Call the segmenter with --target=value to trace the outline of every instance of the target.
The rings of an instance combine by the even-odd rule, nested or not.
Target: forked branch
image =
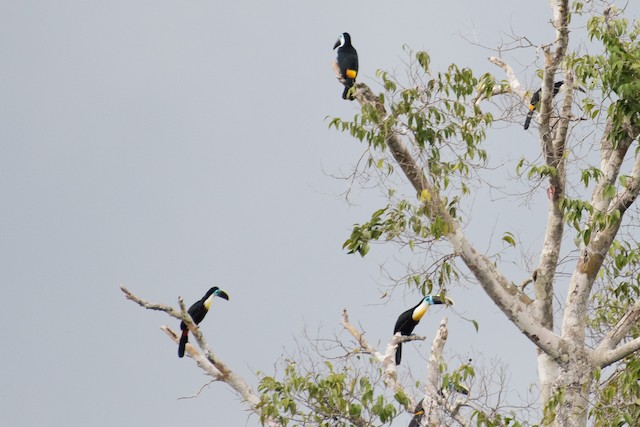
[[[260,407],[261,399],[244,379],[235,373],[214,354],[198,327],[187,312],[183,299],[179,297],[180,312],[170,306],[146,301],[137,296],[122,285],[120,287],[126,298],[149,310],[162,311],[175,318],[185,322],[195,338],[198,345],[203,351],[204,355],[193,346],[187,343],[186,353],[196,361],[197,365],[216,381],[224,382],[233,389],[235,393],[245,401],[253,412],[259,416],[261,415]],[[180,335],[165,325],[160,328],[176,343],[180,340]],[[267,417],[265,422],[268,427],[282,427],[281,423],[271,417]]]
[[[635,339],[620,345],[619,344],[629,333],[632,327],[636,326],[640,320],[640,301],[637,301],[622,317],[603,339],[594,351],[592,357],[597,365],[604,368],[615,362],[640,349],[640,339]]]

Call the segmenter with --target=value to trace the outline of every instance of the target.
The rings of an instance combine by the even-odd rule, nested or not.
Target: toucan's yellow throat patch
[[[212,304],[214,296],[212,295],[204,301],[204,307],[206,308],[207,312]]]
[[[423,301],[423,303],[418,306],[413,312],[412,314],[412,318],[414,321],[418,321],[423,317],[426,312],[428,308],[428,304],[427,303]]]
[[[356,70],[348,69],[346,71],[346,77],[351,79],[355,79],[357,75],[357,71]]]

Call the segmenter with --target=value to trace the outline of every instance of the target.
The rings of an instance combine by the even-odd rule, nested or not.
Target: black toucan
[[[338,48],[337,53],[337,62],[341,77],[345,86],[342,97],[344,99],[354,100],[356,98],[352,95],[348,96],[348,92],[354,86],[358,71],[358,57],[357,52],[351,43],[351,37],[347,32],[340,34],[333,48],[334,49]]]
[[[195,324],[199,324],[203,320],[210,308],[214,297],[219,297],[229,301],[229,297],[227,293],[217,287],[212,287],[201,299],[193,304],[188,310],[189,315],[191,316]],[[188,341],[188,336],[189,330],[187,326],[184,322],[181,322],[180,327],[182,332],[179,343],[178,356],[182,358],[185,352],[185,348]]]
[[[538,89],[533,95],[530,102],[529,109],[524,125],[524,129],[527,130],[529,127],[534,112],[538,105],[540,101],[541,93],[541,89]],[[561,86],[565,83],[562,81],[558,81],[554,83],[553,96],[557,95]]]
[[[419,427],[421,421],[424,414],[424,408],[423,410],[422,399],[416,406],[414,410],[414,415],[411,421],[410,422],[409,427]]]
[[[444,299],[437,295],[427,295],[414,307],[402,313],[398,318],[394,328],[394,335],[399,332],[406,336],[411,335],[415,327],[427,311],[430,305],[441,304],[451,305],[454,303],[450,299],[445,297]],[[402,347],[402,343],[398,343],[396,354],[396,365],[399,365],[401,361]]]

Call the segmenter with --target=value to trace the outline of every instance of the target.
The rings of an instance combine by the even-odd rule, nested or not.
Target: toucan
[[[421,421],[424,414],[424,408],[423,410],[422,399],[416,406],[414,410],[414,415],[411,421],[410,422],[409,427],[419,427]]]
[[[411,335],[415,327],[427,311],[429,306],[439,304],[453,305],[453,301],[445,297],[427,295],[414,307],[402,313],[398,318],[394,328],[394,335],[399,332],[406,336]],[[396,365],[399,365],[401,361],[402,347],[402,343],[398,343],[395,359],[396,359]]]
[[[349,96],[349,90],[354,86],[358,71],[358,57],[357,52],[351,43],[351,38],[349,34],[345,32],[340,34],[333,48],[334,49],[338,48],[337,53],[337,62],[341,77],[345,87],[341,98],[346,99],[353,100],[356,98],[351,94]]]
[[[538,89],[533,95],[530,102],[529,109],[524,125],[524,130],[528,129],[534,112],[538,105],[540,101],[541,93],[541,89]],[[561,86],[565,83],[562,81],[558,81],[554,83],[553,96],[557,95]]]
[[[188,310],[188,312],[195,324],[199,324],[203,320],[210,308],[214,297],[219,297],[229,301],[229,297],[227,293],[217,287],[211,287],[201,299],[193,304]],[[185,349],[188,339],[189,327],[185,324],[183,320],[180,324],[181,331],[182,331],[179,343],[178,355],[180,358],[184,357]]]

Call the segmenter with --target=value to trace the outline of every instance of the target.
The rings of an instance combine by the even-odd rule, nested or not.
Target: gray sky
[[[353,223],[365,221],[383,202],[376,194],[356,191],[351,207],[340,196],[348,184],[328,176],[352,169],[364,147],[349,137],[327,128],[326,116],[353,117],[357,104],[344,101],[330,65],[336,53],[331,49],[340,31],[349,31],[360,56],[360,80],[373,86],[376,69],[403,71],[403,45],[430,52],[434,70],[453,62],[503,75],[485,59],[493,53],[463,40],[462,34],[486,46],[497,46],[510,31],[528,36],[534,44],[552,41],[547,2],[513,1],[486,2],[258,1],[6,1],[0,2],[0,275],[5,297],[2,315],[6,342],[0,358],[0,410],[4,425],[11,426],[247,425],[258,426],[224,384],[213,384],[198,399],[176,400],[197,391],[207,380],[190,359],[178,360],[175,347],[158,328],[163,324],[178,325],[163,314],[148,312],[125,300],[118,287],[121,282],[145,299],[174,305],[181,294],[190,305],[215,283],[230,292],[231,302],[218,301],[201,327],[219,357],[255,385],[254,371],[272,373],[274,363],[285,350],[293,351],[304,326],[332,335],[344,306],[374,342],[389,339],[397,315],[421,297],[400,291],[382,306],[379,264],[400,273],[394,248],[374,248],[365,259],[347,255],[340,249]],[[480,332],[451,312],[450,354],[480,351],[488,358],[501,356],[514,372],[514,387],[523,394],[535,379],[534,350],[476,288],[453,289],[457,313],[480,321]],[[496,158],[518,157],[527,145],[535,156],[536,137],[517,126],[494,135],[488,146]],[[479,200],[470,234],[483,251],[494,224],[507,218]],[[512,63],[525,85],[535,81],[535,48],[516,53],[521,63]],[[420,371],[428,344],[411,344],[402,355]],[[417,331],[430,339],[443,311],[434,310]],[[511,232],[532,226],[530,222],[512,224]],[[528,207],[518,214],[536,216]]]

